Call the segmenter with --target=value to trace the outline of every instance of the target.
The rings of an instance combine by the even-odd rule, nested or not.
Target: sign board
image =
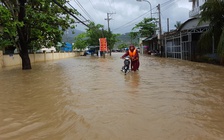
[[[99,39],[100,45],[100,51],[107,51],[107,42],[106,38],[101,38]]]

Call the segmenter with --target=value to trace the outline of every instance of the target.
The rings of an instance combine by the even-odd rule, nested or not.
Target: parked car
[[[55,47],[45,48],[46,47],[42,48],[36,51],[38,53],[42,53],[46,52],[47,53],[52,52],[56,52],[56,48]]]

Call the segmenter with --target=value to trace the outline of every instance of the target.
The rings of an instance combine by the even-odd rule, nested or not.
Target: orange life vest
[[[129,50],[129,55],[130,57],[134,57],[136,54],[136,50],[135,48],[133,52]]]

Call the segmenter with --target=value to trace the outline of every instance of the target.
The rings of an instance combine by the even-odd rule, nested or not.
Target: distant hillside
[[[129,37],[129,33],[126,33],[121,35],[117,38],[120,40],[115,46],[116,47],[120,44],[124,43],[128,45],[133,44],[138,44],[138,38],[137,38],[132,41],[131,40],[130,35]]]
[[[64,42],[68,42],[73,43],[74,41],[74,37],[84,32],[76,29],[67,29],[69,30],[65,31],[63,36],[62,37],[62,41]],[[74,35],[73,33],[74,31]]]
[[[67,29],[69,30],[65,31],[63,37],[62,35],[62,40],[63,42],[67,42],[74,43],[74,37],[84,32],[76,29]],[[126,33],[121,35],[117,38],[120,40],[116,45],[115,43],[115,47],[116,49],[118,45],[124,43],[128,45],[133,44],[138,44],[138,38],[134,39],[131,43],[131,37],[130,39],[129,33]],[[75,33],[76,34],[73,34],[73,30]]]

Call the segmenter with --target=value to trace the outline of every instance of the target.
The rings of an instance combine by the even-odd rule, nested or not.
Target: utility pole
[[[107,20],[108,26],[108,33],[110,31],[109,22],[109,21],[113,19],[109,17],[111,16],[109,15],[116,14],[114,13],[107,13],[107,18],[104,19]]]
[[[169,34],[169,18],[167,18],[167,31]]]
[[[159,49],[161,52],[161,57],[162,55],[162,32],[161,21],[161,17],[160,4],[158,4],[157,9],[158,7],[159,19],[159,38],[158,36],[159,42]]]
[[[107,20],[108,26],[108,32],[110,35],[110,30],[109,21],[113,19],[109,17],[111,16],[109,15],[116,14],[114,13],[107,13],[107,18],[104,20]],[[111,48],[110,50],[110,57],[111,55]],[[109,45],[109,43],[106,44]],[[109,40],[109,39],[108,38],[108,40]]]

